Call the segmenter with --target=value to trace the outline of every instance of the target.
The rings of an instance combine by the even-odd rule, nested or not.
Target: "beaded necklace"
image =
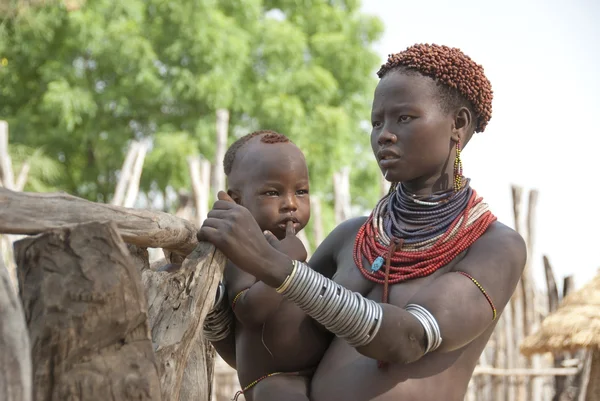
[[[469,185],[469,179],[464,179],[464,185],[457,191],[451,190],[427,196],[418,196],[408,193],[402,184],[393,186],[388,194],[380,200],[367,220],[358,231],[354,246],[354,261],[365,278],[373,282],[384,285],[383,298],[385,304],[388,300],[388,286],[416,278],[428,276],[447,264],[476,241],[496,219],[484,202]],[[370,267],[364,267],[363,258],[367,260]]]

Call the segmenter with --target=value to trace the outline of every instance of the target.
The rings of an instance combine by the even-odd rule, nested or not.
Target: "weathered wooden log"
[[[15,244],[18,266],[19,286],[30,337],[33,371],[33,397],[34,401],[67,400],[90,401],[104,400],[117,401],[157,401],[161,399],[158,369],[150,338],[146,301],[140,275],[114,223],[90,223],[68,228],[57,229],[36,237],[24,239]]]
[[[32,235],[41,233],[53,229],[85,223],[110,221],[115,223],[119,233],[126,242],[143,247],[162,248],[170,252],[184,256],[192,252],[197,244],[196,234],[197,228],[193,223],[162,212],[128,208],[92,202],[63,193],[34,193],[14,192],[4,188],[0,188],[0,233]]]
[[[29,337],[20,300],[13,289],[7,270],[4,265],[2,255],[0,255],[0,401],[31,401],[31,359]]]
[[[149,308],[149,318],[155,350],[161,373],[161,388],[164,401],[187,401],[208,400],[212,383],[214,355],[212,348],[202,337],[202,324],[206,315],[213,306],[217,286],[222,274],[226,259],[223,254],[207,243],[200,243],[197,247],[183,262],[182,267],[173,272],[155,271],[151,269],[144,270],[142,277],[147,293]]]

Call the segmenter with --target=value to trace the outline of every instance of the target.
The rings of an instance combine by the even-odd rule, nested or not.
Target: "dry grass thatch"
[[[547,352],[572,351],[583,348],[600,350],[600,273],[582,288],[566,297],[555,312],[545,318],[540,329],[534,334],[526,338],[521,345],[521,352],[526,355]]]

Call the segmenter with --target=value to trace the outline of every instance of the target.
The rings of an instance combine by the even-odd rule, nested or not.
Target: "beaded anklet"
[[[457,273],[461,274],[466,277],[470,279],[479,289],[482,293],[490,305],[492,309],[493,315],[493,322],[496,318],[497,316],[497,311],[490,296],[487,293],[483,287],[477,280],[467,273],[462,271],[457,271]]]

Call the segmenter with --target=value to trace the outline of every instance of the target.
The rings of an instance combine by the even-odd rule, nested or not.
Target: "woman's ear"
[[[459,142],[465,144],[468,140],[470,136],[471,127],[473,122],[473,117],[471,111],[466,107],[461,107],[456,113],[454,119],[452,131],[452,140],[455,142]]]

